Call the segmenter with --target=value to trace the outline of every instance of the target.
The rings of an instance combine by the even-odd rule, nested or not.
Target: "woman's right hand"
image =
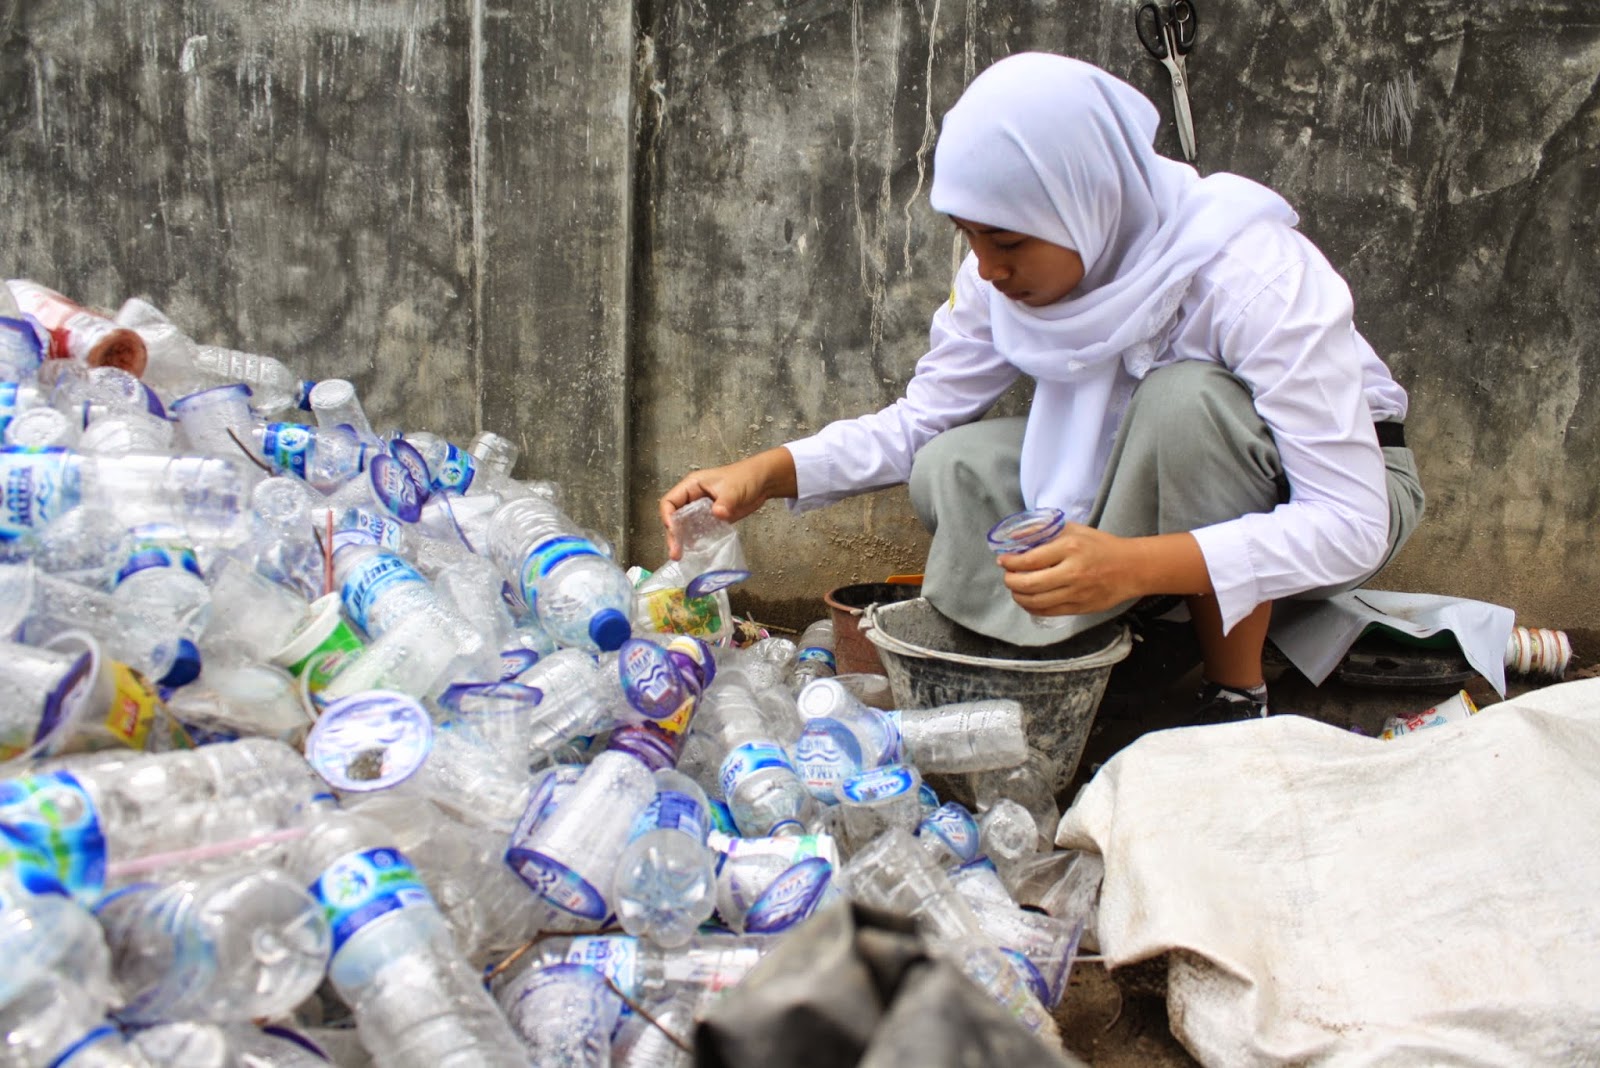
[[[666,532],[669,557],[675,560],[681,557],[681,548],[674,534],[671,519],[678,509],[699,498],[708,497],[713,500],[712,513],[725,522],[734,523],[757,510],[769,499],[796,496],[798,491],[793,457],[786,448],[778,447],[723,466],[694,471],[684,477],[659,499],[659,512]]]

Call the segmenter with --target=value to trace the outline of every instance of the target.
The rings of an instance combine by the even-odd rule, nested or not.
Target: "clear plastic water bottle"
[[[838,803],[837,789],[844,781],[867,770],[895,760],[899,754],[899,736],[882,713],[863,704],[835,678],[813,680],[799,691],[797,706],[806,722],[795,748],[795,762],[813,796],[825,804]]]
[[[258,454],[278,472],[298,478],[325,493],[331,493],[364,472],[372,454],[372,448],[342,428],[318,428],[290,422],[272,422],[252,427],[251,438]]]
[[[1001,948],[1029,989],[1042,1005],[1052,1010],[1060,1003],[1075,956],[1082,925],[1021,909],[1008,899],[1003,902],[981,898],[969,900],[988,938]]]
[[[107,882],[125,882],[149,869],[169,874],[195,874],[229,864],[260,863],[282,853],[283,832],[295,824],[295,811],[327,789],[301,755],[281,742],[254,738],[157,755],[137,753],[63,758],[47,770],[0,781],[0,820],[25,842],[47,850],[62,885],[84,900],[96,901]]]
[[[7,1068],[155,1068],[138,1052],[130,1048],[99,1007],[74,982],[58,975],[45,975],[22,987],[11,1000],[0,1004],[0,1034],[6,1039],[0,1053]]]
[[[977,821],[969,810],[958,802],[952,801],[945,803],[921,819],[916,831],[917,842],[934,862],[944,868],[953,868],[975,859],[980,847],[980,831]]]
[[[1002,798],[1008,798],[1022,805],[1030,812],[1041,837],[1039,845],[1040,850],[1048,850],[1061,814],[1055,798],[1055,784],[1060,776],[1060,762],[1036,748],[1030,746],[1027,759],[1017,766],[974,773],[970,776],[974,799],[980,811],[989,809]]]
[[[30,644],[42,644],[67,631],[80,630],[88,633],[101,643],[102,652],[157,680],[165,676],[176,662],[180,649],[177,635],[171,632],[171,623],[146,612],[142,604],[118,599],[111,595],[37,571],[31,564],[0,565],[0,569],[27,574],[26,584],[14,577],[6,583],[30,591],[25,608],[24,636]]]
[[[807,823],[815,816],[817,804],[796,771],[786,751],[773,738],[763,722],[759,703],[739,673],[723,672],[703,697],[702,716],[725,750],[719,773],[721,790],[741,833],[746,837],[803,834]]]
[[[669,768],[655,771],[655,795],[634,826],[632,836],[619,858],[614,885],[615,911],[625,931],[668,947],[684,945],[713,911],[717,894],[713,852],[706,845],[711,816],[704,791],[688,777]]]
[[[17,539],[82,503],[110,509],[127,528],[154,522],[177,527],[190,543],[226,547],[243,543],[250,531],[248,500],[251,480],[240,464],[228,459],[132,454],[121,456],[86,456],[61,450],[35,450],[0,446],[0,480],[9,488],[0,511],[0,543]]]
[[[264,414],[282,412],[299,406],[310,390],[311,384],[300,379],[274,357],[214,346],[198,346],[194,354],[194,369],[200,375],[217,382],[243,382],[251,387],[253,407]]]
[[[136,1024],[177,1020],[241,1021],[276,1017],[291,1010],[312,993],[324,977],[330,950],[329,930],[320,905],[290,875],[276,869],[257,869],[162,885],[138,884],[110,895],[96,907],[113,954],[115,976],[127,999],[118,1011],[119,1019]]]
[[[162,526],[145,526],[133,530],[122,564],[116,573],[113,598],[138,611],[167,623],[178,637],[193,643],[199,638],[209,621],[211,596],[192,548],[183,541],[175,529]]]
[[[839,890],[835,877],[839,856],[834,839],[827,835],[807,835],[778,838],[713,838],[718,851],[717,912],[722,923],[735,932],[774,935],[791,928],[837,897]]]
[[[321,430],[344,430],[363,443],[377,445],[378,441],[362,405],[355,386],[346,379],[323,379],[310,389],[307,400]]]
[[[501,435],[486,431],[479,431],[469,443],[468,452],[486,473],[501,479],[509,479],[522,451],[515,443]]]
[[[526,883],[550,905],[580,922],[598,925],[612,911],[609,904],[619,861],[636,821],[655,796],[655,782],[649,770],[631,755],[607,750],[597,755],[560,805],[541,822],[524,847],[509,850],[505,860]]]
[[[524,956],[521,966],[504,972],[494,983],[496,1001],[507,1007],[517,1002],[530,979],[543,969],[563,964],[583,965],[602,973],[633,1002],[650,1004],[681,993],[700,996],[716,994],[741,982],[777,940],[766,936],[699,935],[680,947],[662,947],[634,936],[611,934],[543,938]]]
[[[796,644],[798,650],[793,671],[793,688],[798,690],[814,679],[831,677],[837,674],[837,663],[834,652],[835,644],[834,626],[831,618],[823,618],[816,621],[807,626]]]
[[[1028,748],[1021,705],[1012,699],[986,699],[956,703],[927,709],[906,709],[885,713],[899,735],[904,758],[926,773],[951,773],[972,772],[1020,765],[1028,758]]]
[[[535,1065],[564,1068],[609,1068],[611,1061],[611,1038],[623,1007],[622,1000],[611,989],[602,973],[586,965],[561,963],[528,972],[513,995],[500,1000],[510,1023],[521,1037]]]
[[[154,1064],[169,1068],[328,1068],[329,1060],[315,1052],[303,1041],[288,1037],[286,1032],[272,1033],[250,1025],[238,1024],[227,1026],[189,1021],[164,1024],[139,1030],[130,1038],[130,1045]]]
[[[1023,866],[1037,854],[1040,837],[1032,816],[1025,807],[1014,801],[1002,798],[983,814],[979,822],[981,850],[993,862],[1009,891],[1015,887]]]
[[[524,601],[533,607],[547,632],[563,645],[595,651],[614,651],[631,635],[630,611],[634,592],[625,574],[590,539],[583,537],[558,508],[538,498],[520,498],[503,505],[492,517],[488,530],[489,552],[508,578],[519,584]]]
[[[334,578],[339,585],[347,616],[371,637],[378,638],[407,620],[427,620],[441,641],[453,644],[459,664],[451,678],[498,678],[498,673],[487,664],[491,658],[498,667],[498,654],[478,631],[447,608],[434,594],[426,579],[403,557],[370,544],[352,541],[335,551]]]
[[[407,432],[402,439],[416,449],[426,464],[433,490],[458,494],[467,494],[474,483],[478,461],[471,453],[460,449],[445,438],[428,432]]]
[[[543,657],[520,677],[521,683],[539,691],[543,696],[527,716],[529,731],[527,747],[530,762],[536,764],[550,759],[564,746],[577,737],[598,733],[611,725],[614,710],[606,698],[601,669],[590,655],[575,649],[561,649]]]
[[[652,1020],[646,1020],[641,1014],[632,1014],[622,1021],[612,1047],[611,1060],[613,1068],[690,1068],[693,1056],[673,1041],[673,1037],[686,1045],[690,1043],[695,1025],[696,998],[690,994],[679,993],[651,1007]]]
[[[922,819],[922,810],[918,795],[922,784],[921,775],[913,765],[891,764],[872,769],[847,779],[839,784],[839,810],[842,845],[846,851],[852,853],[891,828],[899,828],[909,832],[915,831]]]
[[[74,982],[82,998],[102,1012],[121,997],[110,979],[110,958],[101,927],[93,915],[82,905],[58,890],[54,870],[46,857],[0,830],[0,950],[6,965],[0,973],[0,1005],[12,1001],[29,984],[44,976],[59,976]]]
[[[332,955],[327,978],[352,1012],[361,1038],[376,1063],[397,1068],[525,1068],[527,1060],[514,1034],[480,983],[480,978],[455,947],[448,926],[409,860],[393,846],[393,837],[381,824],[353,813],[324,809],[311,814],[308,832],[292,854],[291,867],[321,903],[332,933]]]

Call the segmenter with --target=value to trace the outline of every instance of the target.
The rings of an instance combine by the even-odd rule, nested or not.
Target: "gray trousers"
[[[1225,369],[1212,363],[1189,361],[1153,370],[1137,387],[1120,429],[1088,524],[1127,537],[1190,531],[1249,513],[1269,511],[1288,498],[1288,486],[1271,432],[1256,412],[1246,385]],[[974,631],[1017,645],[1036,646],[1054,642],[1126,612],[1133,601],[1102,613],[1072,617],[1077,625],[1064,630],[1041,627],[1015,603],[985,542],[986,531],[998,520],[1023,508],[1019,475],[1024,418],[982,420],[941,433],[918,452],[909,484],[914,507],[933,537],[925,567],[923,595],[945,615]],[[1410,449],[1384,448],[1390,513],[1388,551],[1375,573],[1394,556],[1421,519],[1425,500]],[[1307,591],[1296,599],[1320,599],[1364,584],[1369,575],[1340,586]]]

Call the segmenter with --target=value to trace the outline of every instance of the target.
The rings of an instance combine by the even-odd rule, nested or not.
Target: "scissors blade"
[[[1195,132],[1188,93],[1186,76],[1182,62],[1167,63],[1172,79],[1175,118],[1181,147],[1187,161],[1192,162],[1196,159],[1197,151]]]

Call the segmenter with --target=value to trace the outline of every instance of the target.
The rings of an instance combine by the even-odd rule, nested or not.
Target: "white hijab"
[[[1090,64],[1057,55],[1022,53],[1000,61],[978,76],[942,121],[930,201],[937,212],[1035,237],[1078,251],[1087,272],[1081,285],[1063,300],[1038,309],[1014,302],[985,284],[995,344],[1009,361],[1040,383],[1033,411],[1054,410],[1049,418],[1030,418],[1023,460],[1023,491],[1028,503],[1063,506],[1075,520],[1087,517],[1127,398],[1161,351],[1194,275],[1235,235],[1260,220],[1296,224],[1294,210],[1276,193],[1241,176],[1219,173],[1202,179],[1191,166],[1159,156],[1152,147],[1159,120],[1155,107],[1135,88]]]

